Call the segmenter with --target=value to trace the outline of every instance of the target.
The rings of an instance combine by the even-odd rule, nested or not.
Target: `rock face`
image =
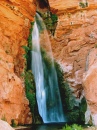
[[[89,106],[90,111],[91,110],[93,121],[94,124],[97,125],[97,104],[96,106],[97,102],[97,49],[92,49],[88,56],[88,62],[87,71],[84,73],[83,80],[84,89],[86,98],[87,98],[87,102]]]
[[[11,123],[12,118],[13,119],[18,123],[22,124],[26,123],[31,123],[32,119],[31,120],[31,115],[29,107],[29,103],[25,95],[24,84],[20,75],[23,71],[25,66],[25,60],[23,57],[24,51],[22,47],[23,45],[27,45],[27,39],[29,35],[30,23],[30,22],[34,20],[35,11],[36,11],[34,0],[1,0],[0,3],[0,49],[0,118],[7,120],[8,123]]]
[[[97,76],[96,72],[97,70],[96,63],[97,65],[96,59],[97,51],[96,47],[97,39],[97,9],[96,11],[97,5],[97,1],[93,0],[89,0],[87,1],[88,3],[87,4],[85,0],[61,0],[52,1],[54,0],[49,0],[50,8],[52,12],[57,14],[58,16],[58,21],[56,31],[54,37],[51,37],[51,40],[53,52],[55,58],[64,70],[64,76],[65,78],[68,82],[76,97],[79,101],[84,89],[84,94],[87,100],[90,109],[93,116],[94,124],[96,124],[97,126],[97,122],[95,119],[97,112],[97,93],[96,95],[97,82],[96,80]]]
[[[7,122],[0,120],[0,130],[14,130]]]

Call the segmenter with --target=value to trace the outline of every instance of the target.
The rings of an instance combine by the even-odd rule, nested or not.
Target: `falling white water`
[[[50,42],[48,38],[48,35],[44,24],[42,20],[39,15],[37,15],[38,23],[38,25],[36,21],[34,24],[32,35],[32,66],[32,71],[35,79],[36,89],[36,95],[38,107],[39,113],[42,118],[44,123],[61,122],[65,122],[65,120],[63,112],[61,100],[58,85],[57,76],[56,71],[54,67],[53,57],[51,56],[52,54]],[[49,72],[47,66],[43,60],[40,49],[40,36],[39,31],[40,33],[40,28],[44,29],[44,31],[46,31],[44,35],[46,37],[44,41],[45,43],[43,44],[47,45],[50,50],[49,51],[51,58],[51,62],[52,60],[51,66],[49,70]]]

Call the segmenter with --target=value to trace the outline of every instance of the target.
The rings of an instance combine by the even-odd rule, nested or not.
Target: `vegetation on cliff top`
[[[82,8],[84,8],[88,7],[88,2],[87,1],[85,2],[79,2],[79,6]]]
[[[45,24],[48,31],[50,31],[51,34],[54,35],[56,28],[58,20],[58,16],[57,15],[52,13],[53,12],[48,11],[44,13],[37,12],[39,13],[39,14],[42,18]]]

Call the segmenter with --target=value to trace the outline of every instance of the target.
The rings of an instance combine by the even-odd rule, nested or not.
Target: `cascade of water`
[[[44,24],[43,23],[43,22],[39,15],[37,15],[38,23],[36,21],[34,24],[32,35],[32,62],[31,67],[32,65],[32,71],[35,79],[36,89],[36,95],[38,107],[39,113],[42,118],[44,123],[59,122],[65,122],[65,120],[63,112],[61,100],[58,85],[57,76],[56,71],[54,65],[52,54],[50,43],[49,38],[48,40],[48,35]],[[44,35],[45,35],[46,38],[44,39],[46,40],[44,44],[48,43],[47,44],[48,48],[50,49],[49,52],[49,53],[51,57],[51,63],[49,71],[47,70],[47,66],[45,64],[41,55],[40,44],[40,36],[39,32],[41,27],[46,31]]]

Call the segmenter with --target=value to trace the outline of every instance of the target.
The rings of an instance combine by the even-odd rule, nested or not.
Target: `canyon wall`
[[[93,124],[97,125],[97,94],[97,80],[96,82],[97,70],[97,0],[87,0],[87,6],[85,0],[49,0],[50,9],[52,12],[58,15],[58,21],[54,37],[52,35],[50,38],[52,46],[54,57],[58,62],[61,66],[64,71],[64,77],[68,82],[77,100],[80,101],[83,95],[87,98],[88,107],[93,118]],[[9,124],[13,118],[17,123],[22,124],[32,123],[32,120],[28,100],[26,99],[25,92],[24,83],[21,75],[24,69],[25,65],[25,60],[23,57],[24,51],[22,47],[23,45],[27,45],[27,39],[29,35],[30,22],[34,20],[34,16],[36,11],[36,7],[35,0],[1,0],[0,3],[0,118],[7,121]],[[45,6],[41,4],[44,9],[44,13],[46,11]]]
[[[53,52],[55,58],[64,70],[64,77],[68,82],[72,90],[75,95],[77,100],[78,100],[79,102],[83,95],[85,96],[88,104],[88,107],[92,116],[93,122],[96,126],[97,124],[97,118],[96,120],[97,114],[97,79],[96,81],[97,75],[97,25],[97,1],[95,0],[87,0],[87,2],[84,0],[49,0],[50,8],[50,10],[58,15],[58,20],[57,27],[55,32],[54,37],[51,37],[51,40]]]
[[[23,54],[25,53],[22,47],[23,45],[27,45],[27,39],[29,35],[29,30],[31,26],[30,27],[30,22],[34,20],[34,16],[36,11],[36,7],[35,2],[34,0],[1,0],[0,3],[0,118],[3,120],[7,120],[8,123],[11,123],[12,118],[16,123],[23,124],[27,124],[32,122],[32,119],[29,107],[29,103],[25,95],[24,84],[23,79],[22,81],[21,73],[23,72],[25,65],[25,59],[23,58]]]

